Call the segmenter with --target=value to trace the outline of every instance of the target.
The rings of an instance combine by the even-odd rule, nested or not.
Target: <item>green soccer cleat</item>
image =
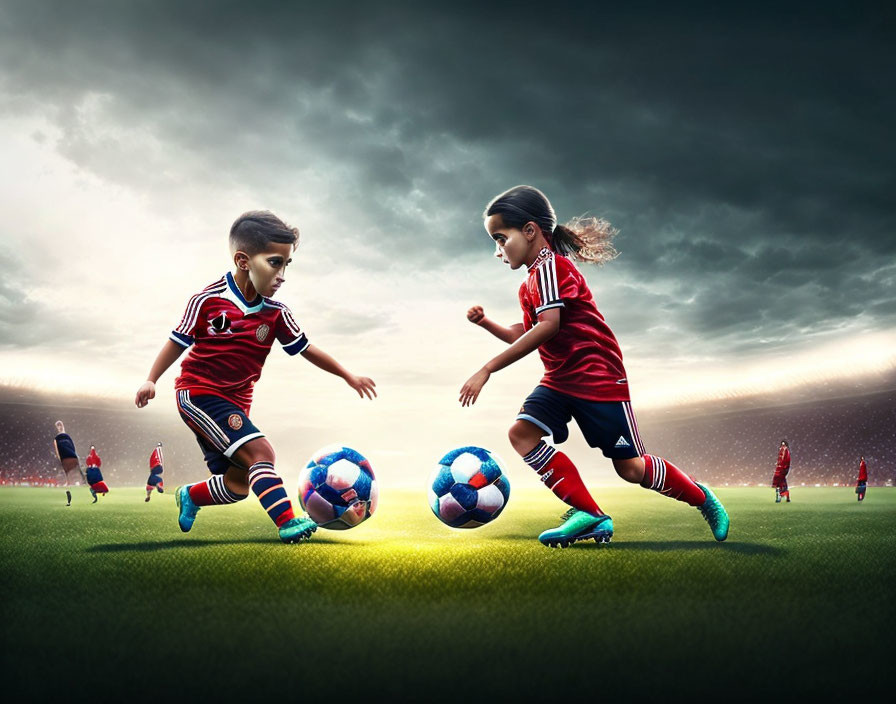
[[[282,542],[289,544],[296,543],[309,539],[318,526],[314,521],[307,517],[295,518],[291,519],[279,527],[279,536]]]
[[[182,532],[190,532],[200,507],[195,505],[190,497],[188,486],[179,486],[175,492],[175,499],[179,510],[178,523]]]
[[[711,528],[714,538],[718,541],[723,541],[727,538],[729,529],[729,518],[727,512],[721,503],[709,488],[698,482],[694,482],[704,491],[706,497],[705,501],[701,506],[697,507]]]
[[[543,544],[549,547],[559,547],[564,548],[580,540],[594,539],[598,543],[609,543],[613,535],[613,523],[611,517],[607,515],[596,516],[586,512],[574,509],[570,509],[563,517],[563,522],[559,527],[547,530],[540,534],[538,539]]]

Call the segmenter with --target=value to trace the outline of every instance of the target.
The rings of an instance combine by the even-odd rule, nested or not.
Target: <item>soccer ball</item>
[[[490,522],[500,514],[506,505],[510,494],[510,484],[498,456],[481,447],[469,446],[450,451],[440,461],[431,477],[429,487],[429,501],[431,509],[437,518],[452,528],[475,528]]]
[[[299,499],[301,506],[320,527],[335,530],[344,530],[355,527],[373,514],[377,506],[378,488],[373,471],[367,459],[355,450],[339,445],[323,447],[314,454],[299,476]]]

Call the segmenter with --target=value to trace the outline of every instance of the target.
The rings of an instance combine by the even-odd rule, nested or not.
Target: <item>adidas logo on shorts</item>
[[[617,442],[616,441],[615,447],[629,447],[631,446],[629,442],[622,436],[620,436],[620,437]]]

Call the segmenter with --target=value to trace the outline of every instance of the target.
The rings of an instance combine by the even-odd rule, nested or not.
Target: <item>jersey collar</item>
[[[552,257],[554,253],[547,247],[543,247],[540,251],[532,265],[527,268],[527,271],[531,273],[533,270],[545,261]]]
[[[263,308],[264,300],[262,296],[258,294],[254,301],[250,302],[246,300],[239,288],[236,284],[231,272],[226,273],[227,288],[223,291],[221,295],[232,302],[239,307],[244,314],[248,314],[258,312]]]

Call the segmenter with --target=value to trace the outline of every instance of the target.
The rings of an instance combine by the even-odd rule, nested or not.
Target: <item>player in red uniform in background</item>
[[[150,472],[146,486],[146,495],[145,502],[149,502],[154,488],[160,493],[164,493],[164,482],[162,477],[163,469],[162,442],[159,442],[152,452],[149,460]]]
[[[776,465],[772,481],[772,485],[775,489],[776,495],[775,503],[780,503],[782,499],[786,497],[787,502],[791,501],[787,478],[790,469],[791,457],[788,444],[786,440],[782,440],[780,446]]]
[[[201,506],[235,503],[254,492],[276,527],[283,542],[294,543],[308,538],[317,526],[309,517],[296,517],[280,477],[274,470],[275,455],[272,446],[249,418],[253,387],[276,338],[290,356],[298,354],[325,371],[339,376],[362,397],[376,397],[372,379],[350,373],[329,355],[311,344],[285,305],[271,299],[284,281],[285,270],[298,243],[299,232],[268,211],[250,211],[240,216],[230,229],[230,248],[235,269],[191,298],[182,319],[158,355],[145,382],[137,391],[135,404],[143,408],[155,395],[155,382],[190,347],[175,383],[178,409],[182,419],[193,430],[212,475],[208,480],[176,489],[175,497],[179,510],[178,522],[182,531],[189,531]]]
[[[859,470],[855,492],[857,495],[857,499],[859,502],[863,501],[866,493],[868,477],[867,468],[864,456],[861,456],[860,461]]]
[[[86,479],[89,485],[90,491],[93,497],[93,503],[97,503],[97,495],[101,494],[105,496],[109,489],[103,478],[100,468],[102,462],[94,446],[91,446],[90,452],[85,461],[87,466],[86,475]]]
[[[510,345],[475,374],[461,387],[460,402],[465,406],[474,404],[490,375],[538,349],[547,373],[525,402],[509,432],[510,443],[557,497],[572,507],[559,527],[542,532],[538,539],[548,547],[565,546],[584,538],[606,543],[613,535],[613,520],[603,512],[588,491],[571,459],[541,438],[551,435],[557,445],[568,438],[568,422],[574,418],[590,446],[600,448],[623,479],[699,508],[717,541],[726,540],[729,524],[727,512],[712,492],[665,459],[645,453],[631,406],[627,378],[618,343],[595,304],[586,281],[569,257],[600,264],[616,255],[610,241],[615,232],[606,221],[591,218],[577,219],[565,226],[558,225],[552,206],[542,192],[529,186],[518,186],[493,199],[484,213],[486,231],[496,244],[495,255],[515,270],[525,266],[529,273],[518,291],[524,322],[506,328],[488,319],[479,305],[468,310],[467,318]]]

